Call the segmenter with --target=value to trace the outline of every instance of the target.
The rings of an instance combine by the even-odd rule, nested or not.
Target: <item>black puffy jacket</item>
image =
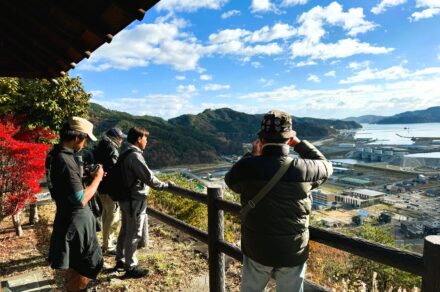
[[[97,145],[93,150],[94,162],[98,164],[102,164],[105,172],[108,172],[116,163],[118,159],[119,155],[119,148],[115,142],[111,141],[108,137],[104,135]],[[106,183],[105,176],[98,189],[100,193],[105,193]]]
[[[323,183],[332,173],[332,164],[310,143],[304,140],[293,148],[301,157],[294,159],[291,166],[279,182],[248,214],[242,222],[242,231],[241,246],[244,254],[254,260],[264,265],[274,267],[287,267],[299,265],[305,262],[308,257],[308,246],[309,234],[308,229],[312,200],[309,191]],[[275,174],[286,159],[289,152],[289,146],[281,144],[271,144],[264,146],[261,156],[246,155],[232,167],[225,177],[226,184],[234,191],[241,195],[241,201],[242,207],[259,192]]]

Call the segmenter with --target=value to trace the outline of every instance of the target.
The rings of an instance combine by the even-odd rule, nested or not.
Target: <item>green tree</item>
[[[0,116],[5,116],[5,114],[13,110],[12,106],[13,102],[13,97],[17,96],[19,85],[18,78],[0,78]]]
[[[79,77],[74,78],[66,77],[57,78],[55,82],[44,79],[4,78],[0,78],[0,115],[4,115],[8,112],[12,112],[17,115],[26,115],[26,125],[41,127],[48,127],[54,130],[60,129],[62,123],[67,117],[75,115],[75,116],[88,117],[90,95],[84,89]]]
[[[373,277],[373,273],[376,272],[377,274],[376,280],[379,291],[387,291],[392,287],[396,289],[399,287],[410,289],[421,286],[421,279],[420,277],[376,262],[352,255],[351,258],[351,266],[352,274],[355,278],[351,280],[360,280],[369,285],[371,285]],[[395,242],[392,233],[391,226],[375,226],[370,224],[366,224],[355,230],[352,235],[389,246],[395,247]]]

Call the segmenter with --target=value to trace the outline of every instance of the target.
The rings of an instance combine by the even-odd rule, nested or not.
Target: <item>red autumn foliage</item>
[[[45,165],[45,156],[50,146],[39,142],[46,142],[55,138],[55,136],[51,130],[39,128],[31,129],[22,129],[19,124],[20,119],[16,119],[9,115],[0,120],[0,200],[1,206],[0,211],[0,220],[6,216],[15,214],[25,207],[26,203],[35,201],[35,194],[40,191],[40,185],[39,181],[44,177]]]

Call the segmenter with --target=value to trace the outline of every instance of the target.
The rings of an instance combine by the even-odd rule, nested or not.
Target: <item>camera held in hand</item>
[[[92,178],[94,173],[97,171],[100,165],[98,164],[88,164],[84,165],[84,173],[85,177],[90,178]]]

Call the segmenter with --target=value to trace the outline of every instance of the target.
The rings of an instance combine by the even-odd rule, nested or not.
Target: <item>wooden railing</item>
[[[148,207],[148,214],[167,224],[172,226],[208,244],[209,280],[210,292],[216,292],[225,291],[225,265],[224,254],[242,262],[243,255],[240,249],[224,240],[224,219],[223,210],[239,216],[240,205],[222,199],[222,189],[218,187],[208,187],[207,195],[175,186],[171,186],[167,191],[181,196],[208,205],[208,232],[203,231],[173,217]],[[310,227],[310,240],[314,241],[393,267],[422,277],[422,291],[440,291],[440,236],[426,236],[424,243],[424,255],[398,249],[362,239],[350,237],[343,234],[316,227]],[[329,291],[311,282],[306,281],[305,286],[305,291]]]

